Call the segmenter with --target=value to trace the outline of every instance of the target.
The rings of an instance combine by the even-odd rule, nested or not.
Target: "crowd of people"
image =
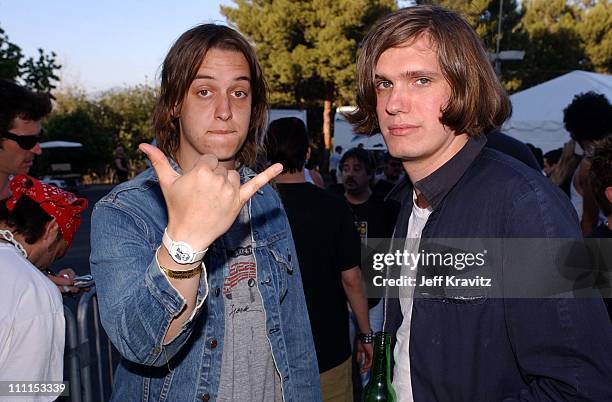
[[[160,94],[152,115],[156,144],[140,144],[152,166],[128,181],[130,169],[123,148],[117,148],[114,163],[120,183],[97,203],[92,211],[90,265],[95,280],[102,326],[122,358],[116,370],[111,400],[230,401],[356,401],[373,362],[372,336],[381,330],[393,335],[393,385],[399,401],[477,401],[612,400],[612,343],[610,271],[586,272],[595,278],[591,288],[526,298],[508,292],[502,298],[480,288],[430,286],[383,287],[381,295],[369,292],[375,274],[364,253],[380,238],[414,256],[433,238],[543,239],[602,238],[602,259],[611,257],[603,239],[612,237],[612,107],[603,94],[579,93],[564,111],[565,125],[572,139],[564,148],[541,154],[500,131],[512,108],[474,29],[457,13],[426,4],[394,11],[375,24],[363,42],[357,64],[357,109],[346,116],[358,133],[382,132],[388,151],[380,161],[364,148],[333,149],[327,181],[317,170],[305,168],[311,154],[306,126],[299,118],[281,118],[268,124],[266,82],[253,48],[241,34],[225,25],[203,24],[184,32],[171,47],[162,65]],[[70,246],[88,201],[27,176],[33,158],[41,153],[42,119],[52,111],[50,99],[9,82],[0,82],[0,263],[5,274],[0,295],[0,381],[62,381],[65,334],[61,293],[75,292],[73,270],[47,272],[50,263],[62,257]],[[508,290],[520,280],[526,283],[586,273],[560,271],[554,250],[539,254],[536,270],[518,270],[509,262],[497,271],[497,287]],[[442,271],[405,265],[381,273],[389,283],[399,278],[432,284]]]

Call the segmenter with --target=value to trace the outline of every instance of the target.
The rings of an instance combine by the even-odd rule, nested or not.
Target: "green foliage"
[[[344,100],[352,100],[354,93],[354,76],[356,56],[358,45],[371,25],[378,17],[387,13],[395,7],[395,1],[351,0],[343,0],[331,2],[321,0],[303,1],[273,0],[261,0],[257,1],[235,0],[236,7],[221,7],[221,13],[255,44],[255,48],[271,88],[273,106],[320,105],[322,100],[333,99],[339,96]]]
[[[491,52],[495,52],[498,38],[499,8],[500,0],[421,0],[416,3],[423,4],[436,4],[455,11],[461,14],[470,24],[482,39],[485,47]],[[502,14],[502,27],[500,43],[502,49],[508,49],[517,39],[516,28],[520,22],[522,15],[518,9],[517,0],[504,0]]]
[[[19,74],[20,61],[23,56],[19,47],[9,41],[9,37],[5,33],[5,31],[0,28],[0,78],[15,79]]]
[[[75,109],[65,114],[54,113],[45,124],[45,141],[61,140],[79,142],[83,144],[83,148],[73,149],[49,150],[44,152],[39,158],[38,163],[42,172],[48,172],[48,166],[52,163],[71,162],[73,171],[83,174],[89,174],[94,173],[99,176],[103,176],[107,165],[112,162],[112,153],[114,139],[112,129],[101,124],[100,116],[110,111],[104,110],[94,103],[87,102],[80,105]]]
[[[55,73],[55,71],[60,69],[62,65],[56,64],[55,59],[56,55],[53,51],[51,54],[45,54],[43,50],[39,48],[38,51],[39,55],[36,61],[30,57],[21,65],[21,78],[26,86],[36,91],[47,93],[56,88],[53,81],[59,81],[59,77]]]
[[[585,46],[585,53],[595,70],[595,71],[608,74],[612,72],[612,2],[608,0],[598,0],[596,4],[592,1],[589,2],[587,7],[582,11],[580,21],[576,28]]]
[[[153,134],[150,130],[151,124],[151,116],[158,94],[155,88],[145,85],[139,85],[117,91],[110,91],[103,94],[99,100],[100,104],[106,107],[110,110],[118,117],[113,127],[116,134],[117,144],[123,146],[129,155],[130,150],[135,150],[140,142],[151,142],[153,139]]]
[[[588,69],[589,62],[585,54],[584,47],[576,28],[577,20],[580,10],[563,0],[528,0],[523,2],[523,7],[525,11],[520,28],[525,34],[527,38],[524,47],[526,54],[521,71],[521,87],[529,87],[548,80],[573,70],[580,69]]]
[[[76,154],[71,161],[75,170],[83,174],[93,174],[101,177],[106,174],[114,159],[114,151],[117,146],[123,146],[128,156],[136,167],[144,167],[144,158],[137,148],[139,143],[152,141],[153,136],[150,130],[152,112],[157,95],[157,89],[146,85],[137,86],[106,92],[94,99],[89,99],[82,90],[71,88],[56,95],[56,107],[45,125],[45,141],[57,140],[74,141],[83,143],[83,149],[69,152]],[[41,168],[46,168],[58,155],[54,154],[45,152],[41,157]]]
[[[317,0],[301,1],[279,0],[234,0],[235,7],[221,6],[221,14],[253,43],[271,91],[270,102],[273,107],[301,107],[314,108],[326,104],[325,114],[330,112],[332,102],[343,104],[354,102],[355,86],[355,63],[359,44],[373,23],[381,16],[396,8],[395,0],[341,0],[331,1]],[[328,145],[330,131],[329,120],[323,119],[324,124],[323,131]]]
[[[20,47],[10,41],[4,30],[0,29],[0,79],[16,80],[33,90],[43,92],[49,93],[57,87],[53,84],[60,78],[54,73],[62,67],[56,63],[56,53],[45,54],[43,50],[38,48],[38,59],[30,57],[25,60]]]
[[[502,66],[502,82],[510,92],[535,85],[576,69],[596,71],[606,73],[612,73],[612,1],[605,0],[523,0],[519,3],[515,0],[504,0],[500,50],[524,50],[526,53],[523,61],[503,61]],[[464,15],[480,36],[490,52],[495,52],[498,26],[499,0],[420,0],[416,3],[435,3],[459,12]]]

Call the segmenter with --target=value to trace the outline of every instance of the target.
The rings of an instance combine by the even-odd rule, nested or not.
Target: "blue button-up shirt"
[[[564,297],[546,298],[460,297],[455,289],[438,288],[434,297],[415,297],[412,312],[409,358],[410,367],[414,401],[556,401],[567,400],[612,401],[612,329],[601,298],[578,298]],[[413,184],[406,177],[388,196],[403,203],[395,230],[399,243],[405,237],[413,204],[412,197],[414,187],[421,192],[433,210],[422,232],[422,239],[459,238],[479,238],[580,239],[581,235],[576,215],[566,196],[544,176],[520,162],[497,151],[485,147],[485,136],[471,139],[452,159],[429,176]],[[506,283],[533,282],[534,278],[553,281],[560,273],[543,250],[536,250],[526,258],[551,263],[531,264],[538,271],[528,272],[505,271],[496,273]],[[401,322],[400,306],[391,289],[387,289],[385,330],[394,333]]]

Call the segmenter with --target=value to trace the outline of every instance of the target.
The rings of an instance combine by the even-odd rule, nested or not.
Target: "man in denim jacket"
[[[317,363],[294,246],[286,216],[274,191],[265,184],[283,170],[279,163],[257,175],[253,172],[259,140],[267,116],[265,83],[253,50],[241,35],[228,27],[206,24],[187,31],[177,40],[164,61],[160,96],[152,120],[159,147],[140,145],[154,166],[132,180],[118,186],[95,206],[92,218],[91,270],[96,280],[103,326],[123,358],[118,370],[112,400],[201,401],[321,401]]]

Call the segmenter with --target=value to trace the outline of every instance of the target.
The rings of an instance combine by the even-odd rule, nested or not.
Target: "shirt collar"
[[[401,203],[408,198],[415,187],[421,192],[433,209],[437,209],[441,202],[463,175],[482,150],[486,143],[486,136],[483,135],[478,137],[470,137],[468,141],[459,152],[443,165],[428,176],[412,184],[407,175],[394,187],[388,195],[386,199],[391,199]]]

